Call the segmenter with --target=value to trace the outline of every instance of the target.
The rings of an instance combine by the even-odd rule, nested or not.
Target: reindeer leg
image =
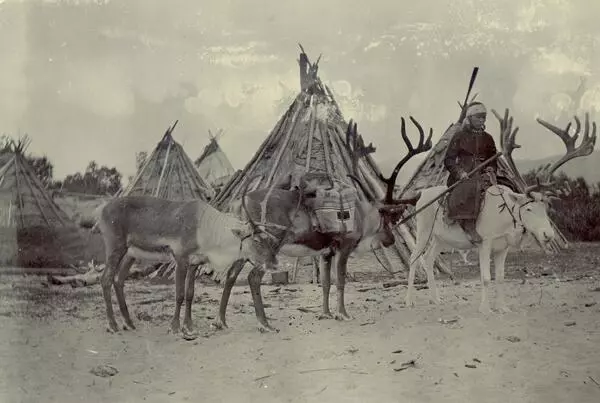
[[[329,299],[331,283],[331,268],[333,257],[332,253],[322,256],[321,255],[320,260],[323,264],[321,266],[322,270],[321,274],[322,302],[322,313],[317,319],[332,319],[333,317],[330,311],[329,303]]]
[[[300,263],[299,265],[300,259],[301,258],[296,258],[295,260],[294,267],[292,273],[291,284],[296,283],[297,277],[298,272],[300,268]]]
[[[231,294],[232,288],[234,286],[238,276],[243,268],[245,264],[245,260],[239,260],[234,262],[232,266],[228,270],[220,302],[219,311],[219,318],[212,325],[217,329],[227,328],[226,319],[226,312],[228,304],[229,299]]]
[[[279,330],[273,327],[268,323],[265,312],[260,289],[261,283],[265,272],[261,266],[256,266],[251,269],[248,275],[248,282],[250,287],[255,309],[255,313],[259,323],[263,326],[263,330],[278,332]]]
[[[110,245],[105,248],[110,251],[107,257],[106,266],[102,274],[101,280],[101,284],[106,307],[107,320],[108,322],[107,331],[111,333],[116,333],[119,329],[116,321],[112,304],[112,289],[116,270],[119,266],[121,261],[127,252],[127,248],[118,246],[113,248]]]
[[[407,284],[407,292],[405,298],[405,307],[415,307],[414,292],[414,282],[416,273],[417,265],[421,262],[422,264],[423,260],[421,257],[417,257],[420,251],[418,243],[410,257],[412,263],[410,264],[408,277]]]
[[[313,257],[311,258],[313,266],[312,277],[312,281],[310,281],[314,284],[319,284],[320,280],[320,267],[321,257]]]
[[[344,248],[338,256],[337,267],[337,277],[336,281],[337,291],[337,307],[338,315],[336,315],[336,319],[341,320],[349,320],[353,318],[346,311],[344,298],[345,296],[345,288],[347,267],[347,263],[350,253],[350,249]]]
[[[435,260],[440,250],[435,240],[433,244],[428,252],[426,257],[421,258],[421,261],[424,266],[426,272],[427,278],[430,294],[430,303],[437,305],[441,303],[441,299],[439,294],[439,290],[436,283],[434,272],[434,268]]]
[[[198,269],[198,265],[193,264],[188,267],[187,274],[185,284],[185,304],[184,321],[182,331],[185,335],[195,335],[196,333],[193,328],[192,313],[191,315],[193,300],[194,302],[195,284],[196,274]]]
[[[176,257],[175,260],[176,264],[175,275],[175,286],[176,302],[174,314],[172,319],[170,331],[174,333],[178,333],[180,329],[180,315],[181,307],[184,301],[185,291],[185,283],[187,272],[187,262],[180,257]]]
[[[494,255],[494,264],[496,276],[495,283],[496,281],[496,308],[499,312],[503,313],[507,313],[511,312],[510,308],[506,305],[505,298],[505,285],[504,280],[505,266],[505,262],[508,252],[508,247],[502,251],[498,252]]]
[[[433,270],[435,264],[435,260],[438,256],[440,252],[440,248],[439,248],[437,243],[433,242],[433,244],[429,250],[427,257],[423,257],[421,261],[425,267],[425,272],[427,275],[427,284],[429,287],[429,302],[436,305],[443,303],[440,297],[440,291],[435,280],[435,276]]]
[[[491,311],[489,303],[488,290],[491,279],[490,268],[491,245],[491,241],[485,240],[479,245],[479,262],[480,266],[481,286],[481,301],[479,311],[484,314],[489,314]]]
[[[121,260],[118,270],[117,277],[114,283],[115,292],[119,306],[121,314],[124,320],[125,324],[123,327],[124,330],[134,330],[135,326],[132,321],[128,309],[125,298],[124,291],[124,285],[125,281],[128,276],[130,269],[136,259],[126,254]]]

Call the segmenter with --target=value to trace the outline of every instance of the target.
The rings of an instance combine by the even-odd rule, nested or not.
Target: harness
[[[380,259],[375,252],[375,247],[374,249],[372,243],[370,246],[371,251],[375,257],[378,262],[384,270],[393,275],[397,274],[404,271],[404,270],[395,271],[391,271],[386,268],[386,267]],[[378,228],[377,227],[378,230],[385,227],[386,223],[385,222],[385,215],[381,214],[383,215],[380,215],[380,222]],[[364,237],[363,238],[363,233],[362,230],[359,238],[357,242],[358,244]],[[381,246],[379,249],[383,249]]]
[[[290,231],[293,226],[293,222],[287,227],[279,224],[264,222],[262,221],[258,223],[255,223],[256,229],[252,231],[252,233],[242,238],[240,244],[240,254],[242,249],[244,241],[248,238],[256,236],[259,232],[265,234],[274,240],[278,242],[275,248],[272,248],[269,243],[267,245],[273,254],[280,249],[286,237]],[[278,237],[267,230],[268,227],[280,229],[285,231],[281,238]],[[302,197],[299,197],[293,216],[295,216],[300,208],[302,201]],[[263,228],[258,231],[258,227]],[[266,216],[263,213],[262,216]]]
[[[513,222],[513,226],[516,230],[519,224],[522,228],[521,234],[525,234],[527,231],[523,223],[522,212],[522,208],[529,204],[533,203],[533,200],[529,200],[518,207],[517,216],[518,214],[518,222],[515,216],[515,210],[517,207],[517,203],[511,208],[508,207],[508,204],[504,196],[504,192],[500,189],[500,193],[496,194],[489,192],[493,195],[502,197],[503,203],[498,206],[501,212],[507,210],[511,217]]]
[[[509,209],[507,202],[504,196],[504,193],[501,188],[498,188],[498,184],[495,176],[491,174],[489,175],[491,183],[499,189],[499,194],[495,194],[497,197],[498,195],[503,199],[503,203],[497,207],[500,209],[500,213],[505,210],[508,211],[513,221],[513,227],[517,229],[517,219],[515,218],[514,211],[516,205]],[[524,234],[526,233],[526,229],[523,223],[521,209],[528,204],[532,203],[534,201],[528,201],[520,206],[519,205],[518,213],[520,225],[523,227],[521,233]]]

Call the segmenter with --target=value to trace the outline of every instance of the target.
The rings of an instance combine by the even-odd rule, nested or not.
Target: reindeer
[[[303,189],[287,190],[278,188],[257,190],[247,195],[245,190],[241,199],[241,205],[251,226],[257,231],[262,228],[262,237],[271,237],[271,251],[273,257],[280,253],[290,257],[320,256],[324,261],[321,277],[323,302],[321,318],[333,318],[329,305],[329,297],[331,282],[330,272],[333,258],[337,256],[337,319],[352,319],[345,308],[344,295],[347,261],[352,253],[362,254],[383,247],[389,247],[394,243],[393,226],[399,219],[406,208],[407,204],[414,204],[417,199],[393,200],[393,194],[395,182],[402,166],[411,158],[430,149],[431,145],[432,129],[426,140],[422,128],[414,118],[410,117],[420,134],[419,145],[415,148],[406,134],[405,121],[402,117],[401,134],[408,148],[408,153],[396,166],[389,178],[379,177],[387,186],[385,200],[380,200],[362,185],[357,167],[358,161],[365,153],[375,151],[372,147],[366,148],[357,134],[357,126],[351,121],[348,126],[346,144],[352,156],[353,173],[352,178],[362,189],[368,200],[356,202],[355,231],[349,233],[327,234],[312,230],[310,212],[304,207],[303,198],[311,196],[311,192]],[[227,275],[221,300],[217,327],[226,327],[226,309],[232,288],[242,267],[238,265],[231,268]],[[277,330],[268,325],[262,304],[255,304],[256,315],[260,324],[267,330]],[[249,283],[258,291],[263,271],[256,277],[248,276]],[[275,264],[274,257],[268,264]],[[266,205],[261,204],[265,199]]]
[[[512,129],[512,119],[507,108],[503,119],[496,111],[492,111],[500,123],[502,153],[507,163],[515,175],[519,188],[525,189],[523,193],[516,193],[506,186],[495,184],[487,189],[477,223],[477,231],[484,240],[478,245],[479,261],[482,290],[479,310],[483,313],[491,313],[488,297],[488,287],[491,280],[490,269],[490,257],[494,260],[497,290],[496,309],[501,312],[510,311],[505,303],[504,284],[505,259],[510,248],[519,246],[525,237],[532,236],[544,247],[556,236],[547,213],[550,201],[556,198],[556,192],[551,192],[552,185],[546,182],[558,168],[569,160],[591,154],[596,140],[596,126],[593,122],[592,135],[589,134],[589,115],[586,114],[585,130],[582,141],[579,147],[574,146],[581,128],[580,120],[576,117],[576,134],[569,136],[570,122],[564,130],[537,118],[539,123],[560,137],[567,149],[564,156],[538,173],[537,184],[528,187],[520,175],[512,158],[512,151],[521,146],[514,143],[518,128]],[[457,223],[447,222],[442,201],[440,195],[446,190],[446,186],[437,186],[422,190],[416,206],[417,211],[425,207],[417,216],[416,246],[412,255],[405,304],[410,307],[414,306],[413,287],[416,265],[419,261],[425,267],[430,293],[430,298],[433,303],[441,303],[433,272],[433,263],[441,250],[449,248],[468,250],[474,247]]]
[[[184,334],[193,332],[191,308],[194,297],[195,272],[199,264],[210,263],[215,269],[225,271],[236,265],[242,266],[247,260],[262,263],[262,256],[269,256],[268,250],[263,250],[260,237],[250,226],[233,216],[221,212],[202,200],[184,201],[173,201],[147,196],[127,196],[109,200],[97,209],[98,227],[103,237],[106,251],[106,266],[101,278],[101,282],[106,308],[109,332],[118,332],[112,305],[111,288],[113,284],[121,313],[125,323],[124,330],[135,329],[128,310],[124,294],[124,282],[135,259],[149,259],[168,262],[173,257],[176,263],[176,304],[171,326],[173,332],[180,331],[180,311],[185,297],[184,323],[181,330]],[[255,305],[262,305],[262,301],[255,300]],[[252,295],[260,297],[253,289]]]

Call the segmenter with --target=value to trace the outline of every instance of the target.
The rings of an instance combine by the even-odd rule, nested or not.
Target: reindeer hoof
[[[352,317],[346,313],[339,313],[335,315],[335,319],[339,321],[344,321],[353,320],[353,317]]]
[[[181,328],[179,322],[173,322],[170,327],[169,329],[169,333],[171,333],[175,334],[179,333]]]
[[[198,332],[184,327],[183,329],[182,327],[182,338],[189,341],[194,340],[198,338],[199,334]]]
[[[500,306],[496,309],[498,313],[505,314],[512,313],[512,311],[509,307],[504,305],[505,306]]]
[[[213,321],[215,322],[211,323],[211,327],[216,330],[223,330],[228,328],[228,326],[225,321],[217,320],[219,321]]]
[[[191,325],[185,325],[185,323],[181,329],[181,332],[184,334],[194,334],[198,332],[192,327],[194,326]]]
[[[269,325],[265,326],[266,325],[260,325],[258,329],[260,333],[279,333],[280,331],[280,330]]]
[[[492,312],[489,306],[487,305],[482,305],[481,307],[480,305],[479,311],[481,314],[488,315]]]
[[[106,331],[109,333],[115,334],[119,332],[119,328],[117,324],[115,323],[109,323],[106,328]]]
[[[128,322],[124,323],[123,328],[124,331],[132,331],[136,329],[135,325],[131,322],[127,323]]]
[[[405,299],[405,306],[409,308],[414,308],[415,306],[415,302],[412,298],[408,299],[409,298]]]
[[[327,312],[323,313],[318,316],[318,320],[323,320],[332,319],[334,318],[331,312]]]
[[[430,299],[429,303],[432,305],[440,305],[442,302],[441,298],[437,297],[438,298]]]

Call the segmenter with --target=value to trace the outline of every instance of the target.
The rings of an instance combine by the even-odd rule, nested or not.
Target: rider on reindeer
[[[460,127],[451,140],[447,149],[444,164],[449,173],[447,186],[451,186],[457,182],[463,181],[451,191],[448,197],[448,219],[457,221],[469,237],[473,244],[480,243],[482,239],[476,230],[476,222],[486,190],[491,184],[498,170],[497,160],[493,160],[485,167],[469,177],[467,174],[477,166],[495,155],[497,151],[494,139],[485,129],[487,114],[486,107],[480,102],[472,102],[467,107],[465,117],[460,123]]]

